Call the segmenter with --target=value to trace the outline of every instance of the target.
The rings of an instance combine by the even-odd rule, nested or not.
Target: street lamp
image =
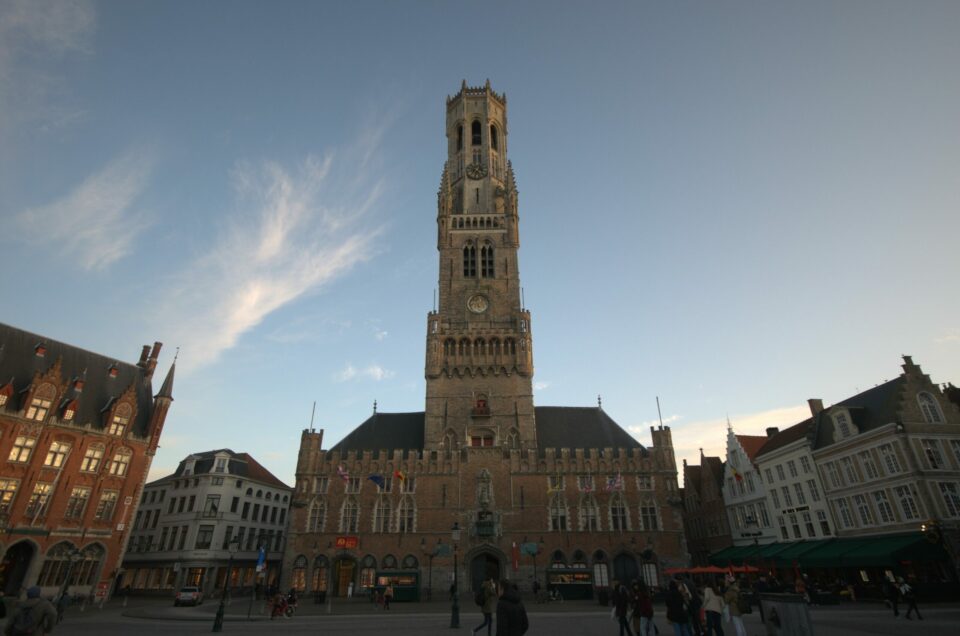
[[[224,586],[218,608],[213,625],[212,632],[221,632],[223,625],[226,598],[229,593],[231,572],[232,570],[232,563],[235,552],[239,549],[239,538],[233,537],[228,544],[229,555]]]
[[[58,596],[58,600],[64,596],[67,592],[72,571],[76,563],[82,559],[83,553],[78,549],[74,547],[70,551],[67,556],[68,558],[68,566],[65,577]]]
[[[529,552],[532,558],[533,563],[534,575],[534,581],[538,583],[537,565],[536,561],[536,557],[544,550],[545,545],[542,535],[536,545],[536,550]],[[527,537],[524,537],[524,543],[527,544]]]
[[[421,538],[421,552],[428,557],[428,578],[427,599],[428,601],[432,600],[432,564],[433,558],[439,554],[440,550],[440,540],[438,537],[436,546],[429,550],[426,547],[426,538]]]
[[[460,620],[459,613],[460,609],[459,602],[458,575],[458,545],[460,537],[460,530],[458,522],[455,522],[451,530],[451,538],[453,543],[454,569],[453,596],[451,611],[451,619],[450,628],[460,628]]]

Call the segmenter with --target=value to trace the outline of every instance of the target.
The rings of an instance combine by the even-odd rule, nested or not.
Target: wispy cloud
[[[551,382],[545,381],[539,381],[534,383],[533,390],[540,391],[549,388]]]
[[[97,173],[90,176],[65,196],[47,205],[25,210],[18,215],[17,220],[22,237],[29,242],[39,244],[56,243],[66,255],[76,259],[86,270],[100,270],[121,259],[132,251],[137,236],[151,224],[146,214],[134,208],[147,183],[152,162],[146,155],[132,152],[111,162]]]
[[[725,457],[726,451],[726,434],[727,420],[725,416],[715,419],[694,421],[687,423],[675,423],[671,428],[673,442],[679,476],[682,481],[682,462],[685,458],[690,464],[699,464],[701,447],[705,455]],[[809,410],[807,405],[784,407],[748,414],[730,415],[730,422],[736,433],[750,435],[765,435],[765,428],[775,426],[781,429],[800,422],[809,417]],[[682,419],[679,415],[664,419],[665,424],[669,421],[676,422]],[[646,430],[655,423],[651,422],[646,424]],[[631,432],[639,432],[630,427]]]
[[[205,254],[185,268],[166,295],[169,304],[161,319],[176,330],[168,340],[180,344],[187,369],[212,362],[271,313],[336,279],[374,254],[373,245],[377,232],[361,226],[361,222],[379,199],[383,183],[368,169],[360,169],[361,158],[369,166],[363,144],[343,151],[341,157],[331,153],[322,158],[310,156],[293,170],[271,161],[258,166],[243,163],[233,171],[233,183],[244,211],[229,211],[230,223]]]
[[[63,94],[63,88],[66,82],[59,65],[65,57],[91,53],[96,24],[96,11],[92,2],[84,0],[65,2],[57,0],[6,0],[0,3],[0,141],[6,136],[3,131],[9,126],[26,121],[40,121],[42,129],[48,130],[61,126],[78,117],[82,110],[68,104]]]
[[[957,343],[960,342],[960,328],[951,328],[942,336],[936,339],[937,344]]]
[[[381,341],[387,337],[388,333],[386,330],[378,329],[374,329],[374,336],[376,340]]]
[[[348,362],[345,367],[334,375],[334,381],[343,382],[363,378],[378,381],[393,378],[395,373],[375,363],[368,366],[362,369],[358,369]]]

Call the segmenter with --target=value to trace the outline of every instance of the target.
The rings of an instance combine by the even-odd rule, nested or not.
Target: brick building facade
[[[708,566],[710,555],[733,544],[733,542],[722,490],[725,467],[720,457],[704,456],[701,448],[700,465],[689,464],[684,459],[683,466],[684,485],[683,494],[683,519],[692,566]]]
[[[663,568],[687,563],[670,428],[651,428],[652,446],[642,446],[599,407],[534,407],[532,380],[534,371],[531,314],[522,304],[518,269],[519,223],[516,183],[507,155],[506,99],[487,85],[478,89],[465,86],[447,102],[446,130],[448,154],[438,195],[439,304],[427,317],[425,411],[410,413],[376,413],[330,449],[323,449],[323,432],[303,431],[283,578],[298,588],[341,595],[391,581],[400,599],[449,589],[455,562],[463,565],[461,588],[473,588],[486,576],[510,577],[527,587],[535,578],[570,595],[589,595],[614,579],[644,578],[660,586]],[[452,527],[460,529],[459,540],[453,541]]]
[[[120,569],[130,526],[171,403],[175,363],[171,367],[159,392],[154,397],[151,383],[162,345],[144,346],[138,363],[129,364],[5,325],[0,325],[0,500],[1,555],[0,564],[0,587],[5,595],[18,595],[26,586],[41,585],[46,596],[56,594],[67,581],[71,592],[86,593],[96,589],[107,595]]]

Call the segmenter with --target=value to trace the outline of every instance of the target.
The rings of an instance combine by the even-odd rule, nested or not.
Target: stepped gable
[[[847,409],[854,424],[860,433],[862,433],[899,420],[899,405],[906,380],[902,375],[898,377],[839,402],[821,411],[816,419],[814,435],[814,448],[820,448],[833,444],[833,425],[828,413],[836,408],[842,407]]]
[[[0,323],[0,388],[12,380],[14,400],[20,399],[22,392],[28,390],[37,374],[44,374],[59,362],[60,368],[60,383],[64,387],[50,415],[59,418],[64,399],[76,399],[77,407],[74,417],[74,424],[89,425],[96,430],[105,428],[105,410],[132,386],[137,404],[135,416],[131,421],[131,432],[142,438],[148,437],[153,398],[151,382],[146,369],[135,364],[126,363],[49,338]],[[82,391],[76,391],[72,385],[75,380],[82,381]],[[46,349],[43,356],[37,355],[38,345]],[[24,404],[17,404],[16,408],[23,408]]]
[[[424,447],[424,412],[400,413],[382,413],[376,412],[334,446],[327,452],[338,452],[343,456],[349,451],[363,452],[381,449],[396,450],[413,450],[422,451]]]
[[[752,463],[760,450],[767,442],[770,438],[766,436],[742,435],[735,435],[736,438]]]
[[[553,448],[587,449],[620,448],[646,450],[643,445],[622,428],[599,407],[559,407],[543,406],[535,408],[537,444],[540,449]]]

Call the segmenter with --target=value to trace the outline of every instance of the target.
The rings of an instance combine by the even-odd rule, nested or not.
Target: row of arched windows
[[[57,544],[50,548],[44,560],[37,584],[43,587],[58,587],[63,585],[69,573],[69,585],[92,585],[98,578],[101,562],[107,551],[99,544],[90,544],[76,555],[76,548],[72,543],[64,541]]]
[[[502,341],[495,337],[488,341],[483,338],[478,338],[474,340],[463,338],[458,341],[452,338],[444,340],[444,355],[448,357],[465,357],[469,356],[478,357],[505,355],[516,355],[516,341],[512,338],[507,338]]]
[[[310,591],[315,592],[323,592],[328,590],[331,572],[330,561],[326,555],[319,555],[314,559],[312,574],[309,578],[312,585]],[[293,562],[291,578],[291,587],[297,591],[302,593],[307,591],[308,569],[308,561],[306,555],[299,555]],[[418,569],[420,564],[418,558],[412,554],[407,554],[400,562],[393,554],[387,554],[380,560],[380,570],[391,570],[395,569],[412,570]],[[374,587],[378,562],[373,555],[367,554],[359,561],[360,571],[360,588]]]
[[[494,246],[488,241],[480,248],[480,274],[482,278],[492,278],[495,276],[494,267]],[[469,243],[463,247],[463,274],[465,278],[473,278],[477,276],[477,250],[475,244]]]
[[[471,146],[480,146],[482,143],[482,123],[478,120],[474,120],[471,124]],[[495,124],[490,124],[489,131],[490,146],[492,150],[499,150],[499,135],[498,130]],[[457,127],[457,151],[462,150],[463,146],[464,129],[462,124]]]
[[[613,492],[607,505],[607,524],[602,524],[599,504],[593,494],[582,494],[579,501],[578,519],[580,531],[601,531],[603,525],[614,531],[631,531],[631,522],[629,508],[622,493]],[[568,522],[569,512],[566,500],[559,492],[552,496],[548,506],[549,519],[548,530],[559,531],[569,529]],[[652,531],[660,528],[658,509],[655,502],[651,500],[641,502],[638,507],[638,530]]]
[[[385,496],[379,496],[374,504],[371,525],[373,533],[414,532],[416,524],[416,501],[410,496],[402,496],[394,511],[392,502]],[[356,533],[360,531],[361,507],[355,496],[347,496],[341,505],[338,532]],[[311,503],[307,518],[306,532],[324,532],[327,520],[327,505],[324,499],[318,498]]]

